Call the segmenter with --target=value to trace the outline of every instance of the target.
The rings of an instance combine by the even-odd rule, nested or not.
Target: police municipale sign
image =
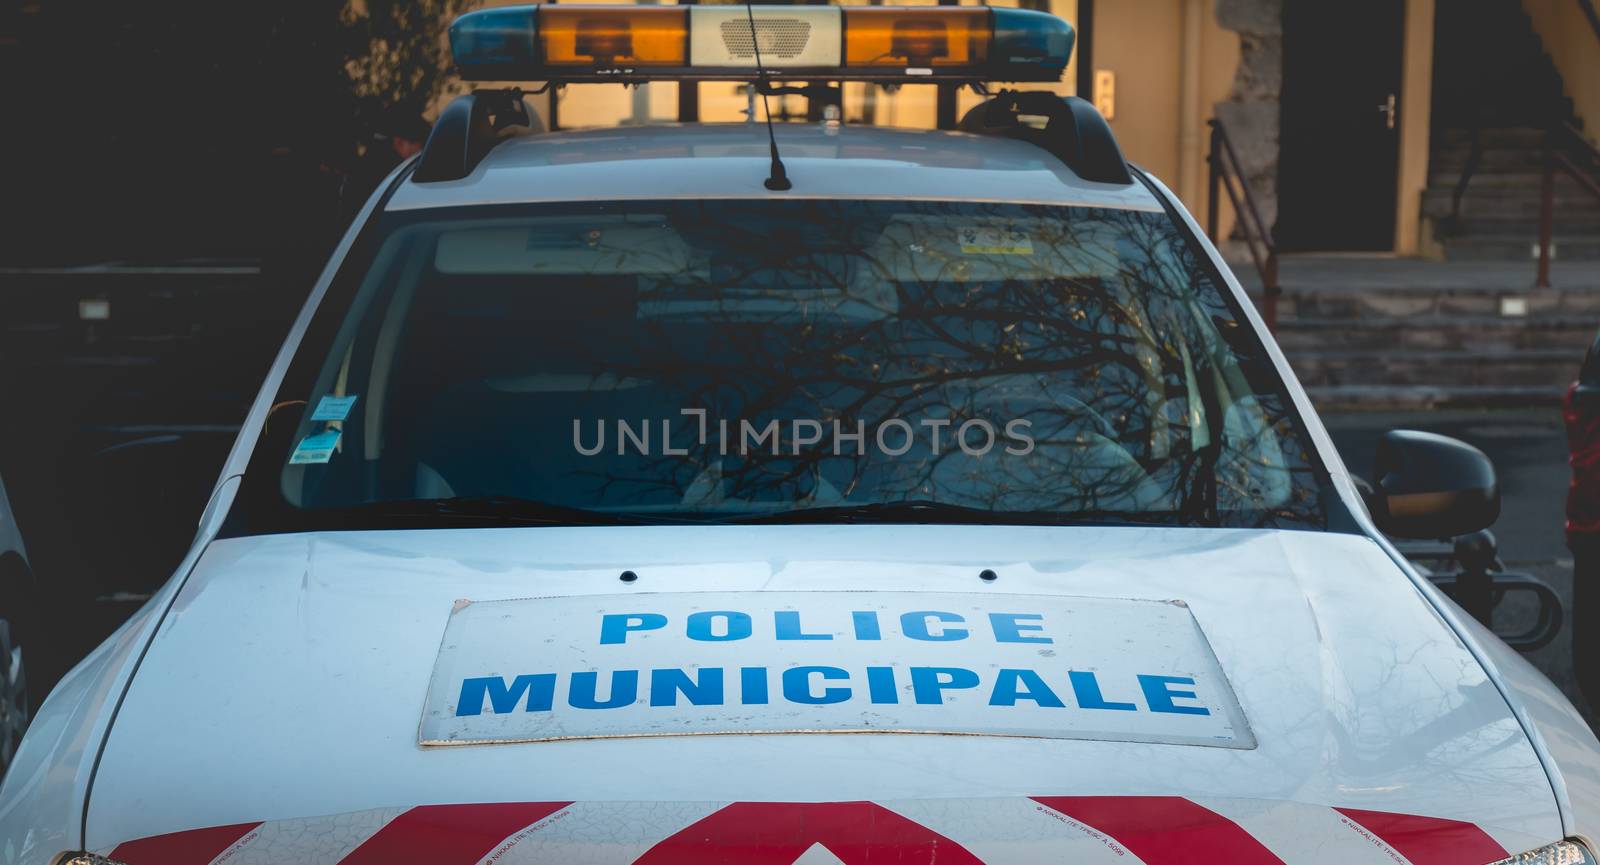
[[[581,738],[724,734],[881,732],[1089,739],[1254,748],[1254,741],[1228,682],[1189,608],[1181,602],[1044,596],[869,592],[767,592],[759,593],[674,593],[544,598],[458,603],[450,616],[431,681],[418,738],[422,745],[526,742]]]

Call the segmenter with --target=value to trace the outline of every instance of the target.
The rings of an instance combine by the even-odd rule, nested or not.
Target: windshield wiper
[[[374,502],[339,510],[339,514],[357,521],[368,522],[372,520],[425,523],[443,522],[516,526],[536,525],[553,526],[597,526],[683,524],[697,521],[632,512],[604,512],[511,496],[481,496],[385,501]]]
[[[767,512],[752,515],[725,517],[724,522],[746,524],[818,524],[831,523],[854,524],[898,524],[1069,525],[1185,525],[1191,522],[1178,514],[1162,512],[1086,511],[1071,512],[1005,511],[971,507],[926,500],[904,500]]]

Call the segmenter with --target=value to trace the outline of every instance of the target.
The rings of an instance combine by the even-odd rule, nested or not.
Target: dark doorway
[[[1279,176],[1279,216],[1274,234],[1281,249],[1292,250],[1392,250],[1394,241],[1398,147],[1398,113],[1406,108],[1399,104],[1404,16],[1404,0],[1344,0],[1338,3],[1291,0],[1284,4],[1284,49]]]

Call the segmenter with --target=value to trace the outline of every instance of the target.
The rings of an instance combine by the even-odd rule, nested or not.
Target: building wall
[[[1093,62],[1096,70],[1115,74],[1115,111],[1110,123],[1128,158],[1163,179],[1197,215],[1205,214],[1209,120],[1214,116],[1216,104],[1229,98],[1240,56],[1240,35],[1219,25],[1216,13],[1217,0],[1100,0],[1095,7]],[[1231,208],[1223,205],[1222,236],[1232,230]]]
[[[1522,0],[1524,8],[1532,20],[1535,30],[1562,76],[1568,96],[1573,100],[1577,116],[1583,121],[1585,136],[1593,142],[1600,141],[1600,34],[1596,34],[1576,0]]]
[[[1204,222],[1209,196],[1207,183],[1210,134],[1209,123],[1217,114],[1219,104],[1240,98],[1236,79],[1241,57],[1241,34],[1223,26],[1218,14],[1219,0],[1104,0],[1096,6],[1095,67],[1116,72],[1117,112],[1111,124],[1130,159],[1153,172],[1178,193],[1186,206]],[[1226,193],[1220,193],[1218,237],[1231,236],[1235,220]],[[1259,138],[1247,128],[1233,130],[1234,137]],[[1253,155],[1248,147],[1240,155],[1248,163]]]
[[[1435,27],[1436,0],[1406,0],[1400,103],[1399,156],[1396,209],[1395,253],[1408,256],[1423,255],[1442,256],[1442,250],[1433,249],[1434,229],[1423,218],[1422,200],[1429,181],[1428,175],[1431,146],[1431,107],[1433,51]]]
[[[1183,22],[1177,13],[1181,0],[1101,0],[1096,3],[1093,61],[1097,71],[1105,69],[1116,74],[1116,109],[1111,125],[1127,157],[1170,183],[1175,183],[1179,158],[1178,138],[1180,54]]]

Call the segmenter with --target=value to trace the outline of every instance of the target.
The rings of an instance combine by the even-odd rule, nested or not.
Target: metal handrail
[[[1554,226],[1554,183],[1557,170],[1567,173],[1600,202],[1600,184],[1594,173],[1600,166],[1600,149],[1585,139],[1577,129],[1569,124],[1563,123],[1547,129],[1544,145],[1541,184],[1537,288],[1551,288],[1550,277],[1551,251]],[[1576,151],[1585,164],[1583,168],[1568,155],[1568,151]]]
[[[1219,207],[1219,187],[1225,189],[1236,214],[1236,225],[1240,230],[1263,286],[1262,315],[1270,332],[1276,329],[1278,300],[1282,292],[1278,279],[1278,252],[1245,179],[1242,164],[1228,134],[1218,118],[1208,120],[1210,129],[1208,218],[1207,233],[1213,244],[1218,243]]]
[[[1463,201],[1469,185],[1478,168],[1482,155],[1482,124],[1475,121],[1470,131],[1471,138],[1468,155],[1460,176],[1452,191],[1451,210],[1448,226],[1452,231],[1457,230],[1461,223]]]
[[[1588,21],[1597,38],[1600,39],[1600,12],[1597,12],[1596,8],[1592,0],[1576,0]]]

